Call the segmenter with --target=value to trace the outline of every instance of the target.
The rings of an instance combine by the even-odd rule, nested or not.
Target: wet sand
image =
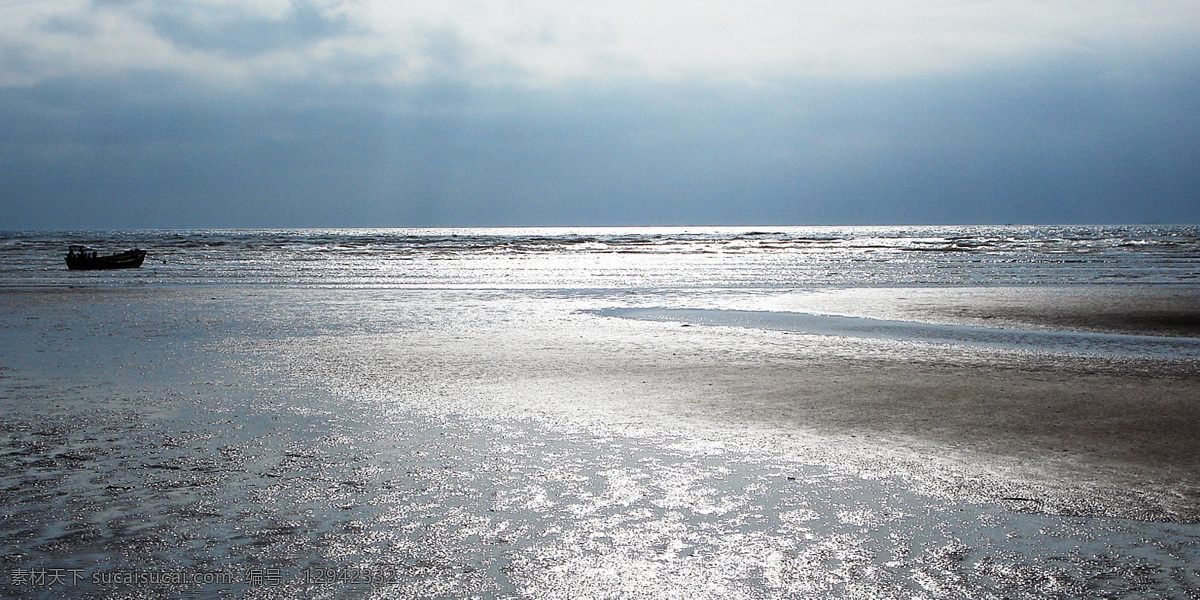
[[[382,588],[294,579],[333,566],[400,564],[402,575],[383,591],[390,596],[662,597],[663,591],[689,597],[1073,597],[1142,593],[1186,597],[1200,587],[1200,534],[1191,523],[1200,520],[1197,441],[1200,378],[1195,361],[1061,355],[610,318],[583,311],[614,306],[617,297],[529,292],[215,288],[193,289],[7,291],[0,294],[0,393],[4,440],[0,495],[14,509],[0,521],[5,571],[32,566],[97,570],[174,569],[245,573],[254,566],[280,568],[291,578],[277,585],[198,586],[201,590],[267,598],[306,596],[370,597]],[[892,319],[904,313],[955,324],[986,319],[995,291],[849,290],[770,298],[730,298],[725,307],[796,310],[854,306],[857,315]],[[97,597],[128,597],[130,587],[100,584],[75,590]],[[1007,307],[1046,302],[1027,292],[1008,290]],[[652,307],[663,298],[632,295],[619,301]],[[1187,316],[1195,304],[1160,304]]]
[[[538,298],[509,304],[471,293],[427,306],[407,306],[403,293],[216,289],[210,298],[191,299],[187,290],[100,291],[72,290],[6,292],[4,300],[38,311],[41,304],[105,329],[87,309],[97,301],[117,312],[124,303],[148,301],[160,313],[150,322],[161,334],[142,332],[145,319],[137,314],[120,315],[128,323],[112,325],[146,335],[248,338],[251,344],[270,342],[287,352],[284,364],[310,365],[320,382],[375,394],[414,387],[441,391],[435,409],[677,429],[733,432],[737,436],[818,436],[818,447],[860,446],[856,454],[948,466],[956,486],[973,477],[996,477],[985,497],[1026,496],[1021,486],[1036,486],[1045,497],[1027,508],[1057,512],[1192,521],[1200,517],[1200,361],[1054,354],[941,344],[809,335],[746,328],[641,322],[589,314],[587,309],[612,307],[611,299]],[[966,325],[1188,336],[1200,314],[1200,295],[1189,289],[1126,288],[862,289],[821,291],[780,298],[733,300],[747,307]],[[70,323],[60,325],[64,338],[90,341]],[[234,313],[209,313],[214,306]],[[802,452],[825,452],[809,445]],[[635,304],[659,299],[633,298]]]
[[[963,287],[959,288],[934,287],[817,289],[777,294],[742,307],[748,309],[809,312],[975,326],[1197,337],[1200,333],[1200,289],[1195,286],[1082,286],[1066,287],[1044,286]]]
[[[1200,520],[1200,419],[1200,364],[1193,358],[1177,360],[1119,355],[1077,355],[1053,348],[1051,353],[903,342],[885,350],[874,340],[839,339],[780,331],[763,331],[760,338],[772,341],[768,351],[712,360],[698,354],[689,365],[658,364],[671,379],[704,378],[710,389],[703,403],[723,421],[741,421],[856,436],[864,443],[912,452],[951,464],[973,464],[968,470],[1003,473],[1003,478],[1038,488],[1037,510],[1109,514],[1154,519]],[[966,289],[840,290],[791,299],[786,308],[845,315],[981,327],[1187,338],[1196,336],[1200,313],[1200,294],[1188,290],[1117,288],[1113,290],[1019,289]],[[729,327],[695,325],[695,316],[684,336],[708,330],[728,333]],[[722,311],[713,311],[702,318],[720,324]],[[1099,489],[1112,503],[1088,497]],[[740,313],[734,313],[729,321],[751,321]]]
[[[455,331],[456,344],[420,335],[376,336],[333,341],[320,352],[347,356],[347,380],[387,389],[418,377],[406,369],[417,356],[472,373],[454,385],[483,400],[484,409],[627,425],[720,431],[768,445],[794,443],[800,455],[840,454],[835,462],[848,463],[861,456],[866,470],[941,473],[942,484],[985,499],[1029,498],[1020,508],[1063,514],[1100,514],[1144,519],[1196,521],[1200,513],[1200,403],[1200,366],[1197,361],[1008,351],[956,345],[806,335],[743,328],[639,322],[574,312],[548,320],[537,314],[518,315],[519,327]],[[924,315],[932,321],[963,323],[987,319],[995,292],[976,297],[953,290],[915,290],[918,303],[891,300],[890,291],[870,290],[872,297],[888,296],[889,310],[875,310],[873,316]],[[1006,307],[1022,297],[1031,303],[1011,312],[1027,316],[1024,327],[1083,320],[1091,306],[1110,302],[1094,289],[1086,300],[1058,289],[1049,298],[1040,291],[1006,290]],[[1162,314],[1184,323],[1200,313],[1196,296],[1172,293],[1153,298],[1154,324],[1133,330],[1128,319],[1116,325],[1104,315],[1087,322],[1091,330],[1162,334]],[[1129,302],[1133,294],[1118,289],[1119,300]]]
[[[1009,464],[1030,466],[1049,473],[1049,481],[1064,473],[1073,481],[1126,486],[1132,497],[1151,489],[1169,515],[1190,520],[1200,519],[1200,435],[1200,367],[1194,359],[1177,361],[1112,357],[1043,357],[1017,354],[989,365],[961,364],[916,355],[909,363],[884,361],[865,367],[870,374],[846,382],[829,363],[808,371],[809,394],[796,390],[791,397],[816,399],[825,408],[804,410],[818,420],[922,439],[1010,458]],[[1124,286],[1099,289],[1046,288],[849,291],[832,293],[844,305],[853,305],[855,298],[883,297],[888,307],[875,313],[891,317],[977,326],[1195,338],[1200,337],[1200,292],[1192,288],[1152,288]],[[828,413],[822,398],[841,398]],[[846,393],[829,393],[840,385]]]

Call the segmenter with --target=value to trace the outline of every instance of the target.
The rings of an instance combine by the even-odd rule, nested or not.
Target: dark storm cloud
[[[1200,89],[1191,60],[1132,70],[1100,64],[1068,64],[914,81],[848,83],[801,80],[752,90],[697,84],[543,90],[481,88],[458,82],[432,82],[388,95],[366,88],[293,87],[231,102],[220,96],[152,93],[186,85],[169,75],[58,81],[0,93],[0,109],[12,117],[0,124],[0,174],[7,183],[0,195],[7,227],[47,227],[611,224],[1200,221]]]
[[[1074,49],[1072,36],[1033,31],[1039,52],[1013,50],[1009,29],[960,49],[973,56],[958,63],[929,50],[962,39],[957,30],[935,31],[916,12],[879,39],[868,26],[848,33],[885,44],[924,35],[906,60],[840,45],[836,35],[813,47],[792,43],[791,31],[743,30],[744,40],[769,39],[720,65],[699,64],[678,46],[651,44],[657,31],[709,58],[727,56],[704,45],[722,41],[625,14],[579,16],[517,3],[542,21],[526,24],[525,12],[484,14],[373,3],[100,0],[83,9],[29,13],[0,47],[0,228],[82,228],[105,227],[902,223],[1200,221],[1200,62],[1174,42],[1155,52],[1111,41]],[[1012,12],[995,4],[965,25],[987,32],[993,11]],[[795,53],[782,68],[769,61],[775,48]],[[1074,22],[1065,8],[1048,15],[1062,25]],[[837,61],[819,63],[830,48],[843,51]],[[854,16],[832,7],[834,24]],[[767,11],[755,27],[777,21]],[[786,22],[805,28],[801,13]]]

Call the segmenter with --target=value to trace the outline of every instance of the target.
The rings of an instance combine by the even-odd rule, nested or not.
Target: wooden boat
[[[121,253],[105,256],[98,256],[96,251],[84,246],[70,246],[69,251],[65,258],[69,270],[88,270],[134,268],[140,267],[145,259],[146,251],[137,249],[132,249]]]

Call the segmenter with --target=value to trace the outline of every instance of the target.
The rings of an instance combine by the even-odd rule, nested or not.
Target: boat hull
[[[76,254],[68,254],[65,259],[69,270],[102,270],[132,268],[141,267],[147,252],[143,250],[130,250],[119,254],[104,256],[92,256]]]

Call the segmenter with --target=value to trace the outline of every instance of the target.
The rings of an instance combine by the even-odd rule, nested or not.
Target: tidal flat
[[[1186,325],[1198,313],[1192,293],[1039,289],[856,289],[712,296],[541,290],[224,286],[192,287],[9,289],[0,292],[1,493],[9,510],[0,518],[3,594],[31,598],[87,597],[540,598],[947,598],[1200,597],[1200,466],[1194,432],[1200,428],[1200,377],[1196,360],[1031,350],[607,316],[595,311],[628,307],[812,313],[948,324],[1165,335],[1161,328],[1084,318],[1100,307],[1134,303]]]

